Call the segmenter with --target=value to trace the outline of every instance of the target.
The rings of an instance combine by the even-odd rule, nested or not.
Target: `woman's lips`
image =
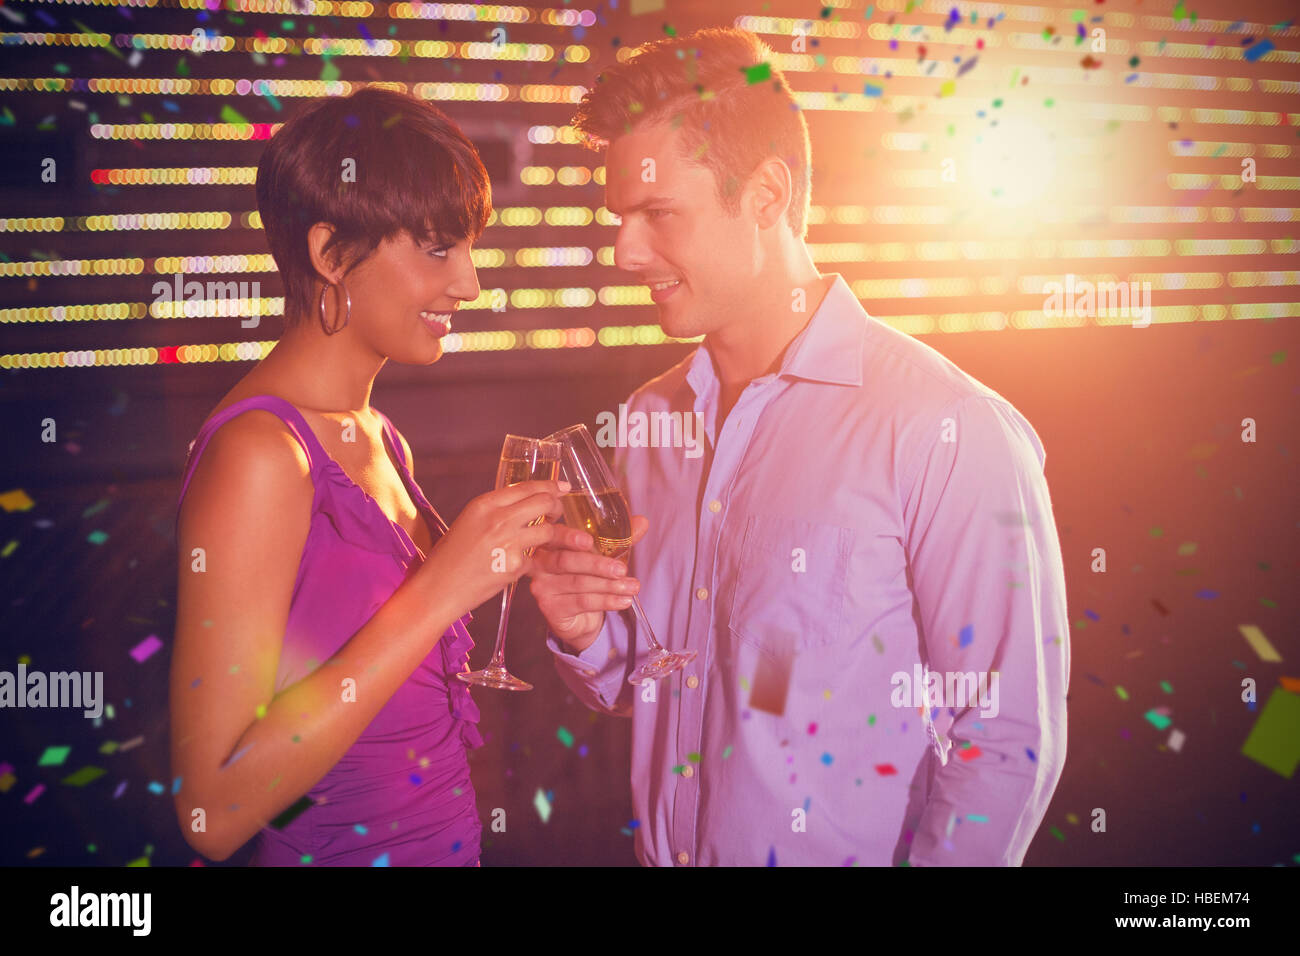
[[[441,337],[450,333],[452,320],[451,313],[436,313],[424,311],[420,313],[420,317],[426,325],[436,336]]]

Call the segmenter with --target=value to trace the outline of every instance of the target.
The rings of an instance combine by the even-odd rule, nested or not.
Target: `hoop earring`
[[[343,329],[350,322],[351,299],[345,283],[340,282],[345,293],[346,301],[346,312],[343,323],[334,328],[326,327],[325,316],[325,295],[328,287],[323,285],[319,302],[319,317],[322,328],[327,336],[335,334]]]

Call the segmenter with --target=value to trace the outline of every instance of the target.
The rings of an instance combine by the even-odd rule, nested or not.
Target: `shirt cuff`
[[[546,643],[557,659],[585,677],[595,679],[610,660],[612,644],[608,612],[605,621],[595,640],[579,654],[572,654],[565,644],[548,629]]]

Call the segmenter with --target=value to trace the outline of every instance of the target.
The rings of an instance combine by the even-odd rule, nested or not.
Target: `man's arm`
[[[926,667],[943,677],[942,708],[956,708],[945,763],[938,769],[908,859],[915,865],[1019,865],[1042,820],[1063,768],[1066,740],[1065,696],[1069,669],[1068,621],[1061,551],[1043,468],[1045,453],[1031,426],[1007,402],[974,395],[950,404],[935,424],[937,433],[905,483],[904,517],[912,587],[919,610]],[[973,673],[983,689],[979,699],[962,708],[948,697],[949,675]],[[943,441],[942,420],[955,422],[955,441]]]
[[[548,629],[547,645],[554,654],[557,670],[562,680],[586,706],[594,710],[617,716],[631,716],[634,688],[626,681],[628,640],[634,633],[634,623],[630,625],[625,616],[633,613],[606,611],[603,627],[593,643],[575,655]]]

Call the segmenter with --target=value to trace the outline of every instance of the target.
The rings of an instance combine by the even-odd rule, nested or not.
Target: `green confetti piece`
[[[1050,108],[1054,105],[1054,98],[1048,97],[1044,102],[1044,106]]]
[[[1274,689],[1242,747],[1241,754],[1291,780],[1300,760],[1300,696],[1279,687]]]
[[[876,715],[873,714],[868,716],[868,722],[867,720],[869,726],[874,726],[876,722]]]
[[[1123,700],[1127,701],[1129,698],[1127,691],[1121,686],[1117,685],[1115,688],[1116,694]]]
[[[63,778],[61,782],[68,785],[81,787],[93,781],[106,773],[104,769],[88,765]]]
[[[687,758],[690,762],[697,763],[701,762],[701,755],[697,752],[693,752],[689,754]]]
[[[1170,683],[1167,681],[1161,680],[1160,685],[1163,691],[1168,694],[1173,694],[1173,689]]]
[[[733,747],[729,744],[724,750],[722,754],[722,759],[727,759],[733,751]]]
[[[557,738],[568,748],[572,747],[574,740],[573,735],[565,727],[560,726],[557,731]]]
[[[38,761],[37,766],[55,766],[62,765],[70,751],[70,746],[50,746],[45,749]]]
[[[1156,526],[1149,529],[1149,535],[1154,538],[1163,536],[1163,528]]]
[[[971,822],[982,823],[987,823],[989,819],[987,816],[978,814],[966,814],[966,819]]]
[[[1078,23],[1084,21],[1086,15],[1084,11],[1080,10],[1074,10],[1071,14],[1072,22]]]
[[[1159,730],[1165,729],[1173,722],[1167,717],[1152,710],[1144,714],[1145,719]]]
[[[547,823],[552,811],[552,806],[544,791],[539,788],[534,798],[534,805],[543,823]]]
[[[676,36],[676,30],[669,23],[664,23],[662,29],[665,34],[671,37]]]
[[[109,740],[102,743],[98,749],[98,753],[106,755],[112,755],[118,748],[118,743],[115,741]]]
[[[314,858],[312,854],[305,854],[300,857],[300,863],[305,864],[311,864]]]
[[[186,58],[182,57],[178,60],[175,71],[179,76],[185,77],[189,76],[190,71]]]
[[[677,765],[672,768],[672,772],[680,775],[685,769],[685,765],[683,764],[681,765]]]
[[[1259,600],[1260,603],[1265,606],[1271,608],[1276,609],[1278,606],[1276,602],[1266,598],[1261,597]]]
[[[148,867],[151,865],[148,857],[144,856],[136,859],[125,864],[128,867]]]
[[[247,125],[249,121],[240,113],[228,104],[223,104],[220,115],[223,122],[234,124],[243,124]]]
[[[87,535],[87,540],[91,543],[98,545],[108,540],[109,536],[108,534],[101,530],[96,530]]]
[[[1051,826],[1050,831],[1054,837],[1056,837],[1060,842],[1065,842],[1065,837],[1063,833],[1055,826]]]
[[[764,62],[751,67],[740,67],[741,71],[745,73],[746,77],[747,83],[751,85],[770,79],[771,75],[771,69],[770,64]]]
[[[1283,351],[1277,351],[1270,356],[1272,364],[1282,364],[1286,359],[1287,352]]]

